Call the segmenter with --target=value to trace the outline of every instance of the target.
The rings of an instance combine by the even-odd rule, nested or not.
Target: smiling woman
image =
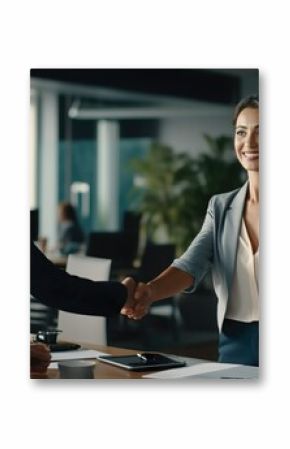
[[[217,194],[211,198],[202,228],[183,255],[174,261],[167,269],[154,279],[146,284],[142,283],[135,285],[134,279],[128,278],[124,280],[124,284],[135,290],[133,306],[123,308],[122,313],[134,319],[142,318],[149,310],[151,304],[158,300],[169,297],[185,289],[193,292],[207,272],[211,271],[216,295],[218,299],[217,319],[220,332],[219,349],[219,362],[236,363],[258,366],[259,362],[259,305],[258,298],[259,284],[258,277],[259,255],[259,101],[257,97],[250,96],[242,100],[237,106],[234,113],[234,143],[236,155],[241,165],[247,172],[248,182],[240,188],[230,192]]]

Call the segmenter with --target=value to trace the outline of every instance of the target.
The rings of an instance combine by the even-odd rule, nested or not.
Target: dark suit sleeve
[[[42,254],[35,245],[31,242],[31,253],[30,257],[31,267],[30,291],[32,295],[47,306],[74,313],[89,315],[109,316],[119,313],[127,297],[127,288],[120,283],[112,281],[102,282],[96,282],[73,276],[58,268]]]

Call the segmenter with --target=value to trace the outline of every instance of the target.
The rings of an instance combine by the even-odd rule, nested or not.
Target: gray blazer
[[[211,269],[214,288],[218,300],[217,313],[217,320],[219,329],[221,330],[226,311],[232,284],[236,261],[237,248],[246,196],[248,187],[248,182],[239,189],[226,193],[213,196],[209,202],[205,219],[201,230],[192,242],[184,254],[179,258],[174,260],[172,266],[188,273],[193,276],[194,280],[193,288],[187,291],[194,291],[207,272]]]

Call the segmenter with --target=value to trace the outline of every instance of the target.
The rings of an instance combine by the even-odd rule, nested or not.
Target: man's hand
[[[134,296],[135,290],[137,285],[134,279],[130,277],[126,277],[122,282],[122,284],[127,288],[128,296],[127,294],[127,299],[123,307],[120,312],[122,315],[126,315],[130,318],[132,317],[135,303],[134,300]]]
[[[128,289],[128,299],[120,313],[136,320],[144,317],[148,312],[152,303],[152,289],[150,284],[145,284],[141,282],[137,284],[132,278],[125,278],[122,282]]]
[[[152,297],[152,287],[148,284],[147,284],[140,282],[137,286],[135,290],[134,298],[135,304],[133,316],[133,319],[140,319],[144,317],[149,311],[152,303],[153,302]]]
[[[47,369],[51,359],[50,350],[45,344],[41,343],[30,343],[30,372],[31,378],[36,377],[38,378],[41,377],[45,378],[47,373]]]

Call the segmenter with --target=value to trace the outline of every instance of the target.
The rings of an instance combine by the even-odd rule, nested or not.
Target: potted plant
[[[232,190],[240,186],[243,182],[243,172],[233,153],[232,144],[232,139],[226,136],[222,136],[215,138],[206,135],[204,136],[208,149],[194,158],[186,153],[175,153],[172,148],[158,143],[152,144],[148,153],[143,159],[133,160],[131,164],[135,174],[144,181],[141,185],[133,188],[138,195],[138,209],[142,212],[143,222],[147,238],[156,242],[164,241],[176,244],[177,255],[181,254],[187,247],[200,229],[204,218],[208,201],[212,195]]]

